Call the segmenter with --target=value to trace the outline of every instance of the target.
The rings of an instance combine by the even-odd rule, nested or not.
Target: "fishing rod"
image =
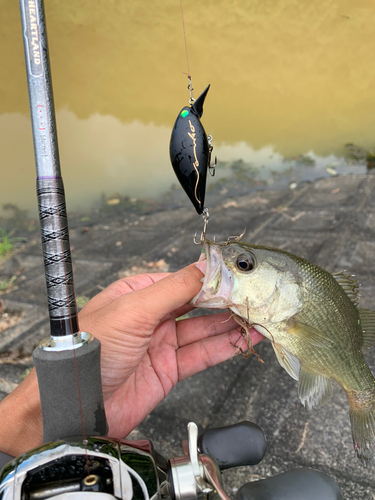
[[[43,0],[20,0],[20,4],[30,108],[37,179],[37,194],[50,323],[50,337],[43,340],[33,353],[35,367],[37,372],[43,416],[43,441],[47,442],[64,437],[83,435],[106,435],[107,429],[102,392],[100,370],[100,342],[88,333],[80,331],[76,304],[67,215],[64,189],[60,166],[46,28]]]
[[[43,5],[43,0],[20,0],[37,176],[37,191],[46,279],[51,332],[50,337],[41,342],[34,352],[34,361],[37,371],[43,417],[43,445],[22,455],[6,465],[0,473],[0,500],[116,500],[230,500],[221,484],[220,471],[232,467],[257,464],[263,457],[266,450],[266,441],[263,432],[256,424],[245,422],[226,427],[207,430],[199,437],[197,425],[191,421],[188,426],[188,440],[184,447],[185,455],[167,460],[156,451],[150,440],[130,441],[106,438],[107,427],[103,405],[99,359],[100,343],[79,329],[75,296],[64,191],[59,162],[57,139]],[[269,499],[286,500],[342,500],[336,484],[327,476],[317,471],[300,469],[256,483],[246,483],[239,490],[235,500]],[[304,497],[305,490],[314,491],[314,496]]]

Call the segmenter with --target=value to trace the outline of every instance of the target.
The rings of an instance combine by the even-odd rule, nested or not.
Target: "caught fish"
[[[281,250],[233,241],[215,244],[206,240],[201,260],[206,258],[207,266],[202,289],[191,302],[195,307],[212,308],[230,308],[239,324],[254,328],[270,340],[279,363],[298,383],[298,394],[301,401],[307,408],[312,408],[329,400],[332,393],[332,379],[336,380],[345,391],[349,402],[349,412],[355,451],[363,463],[375,457],[375,380],[363,356],[362,349],[375,344],[375,312],[358,308],[358,284],[353,278],[342,273],[331,274],[306,260]]]

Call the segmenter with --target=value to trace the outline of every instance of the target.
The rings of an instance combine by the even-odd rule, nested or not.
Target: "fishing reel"
[[[221,480],[221,470],[243,465],[255,465],[261,461],[266,451],[266,441],[262,430],[255,423],[243,422],[231,426],[207,430],[199,437],[196,424],[188,423],[188,439],[182,443],[185,455],[167,460],[155,450],[151,441],[145,440],[132,441],[95,437],[82,441],[71,439],[49,443],[22,455],[5,466],[0,476],[0,500],[111,500],[116,499],[131,500],[230,500],[224,490]],[[298,469],[277,476],[243,485],[238,491],[235,500],[343,500],[336,483],[328,475],[309,469]]]

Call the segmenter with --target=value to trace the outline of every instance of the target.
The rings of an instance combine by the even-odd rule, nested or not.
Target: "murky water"
[[[254,167],[250,174],[272,183],[279,182],[275,172],[289,171],[291,180],[327,174],[326,167],[342,172],[365,170],[365,163],[347,165],[344,143],[353,143],[371,151],[375,146],[375,22],[375,3],[371,0],[328,0],[324,2],[311,2],[307,0],[217,0],[213,1],[183,0],[190,68],[196,96],[211,82],[202,120],[206,130],[214,137],[214,152],[221,162],[220,176],[234,162],[242,161],[242,168]],[[168,148],[171,129],[178,112],[188,101],[185,52],[179,0],[116,0],[101,2],[45,0],[62,170],[70,209],[88,206],[96,202],[103,192],[109,197],[115,192],[137,197],[155,196],[167,190],[175,180],[169,160]],[[0,205],[10,202],[36,213],[35,173],[18,1],[0,0],[1,17],[0,30]]]

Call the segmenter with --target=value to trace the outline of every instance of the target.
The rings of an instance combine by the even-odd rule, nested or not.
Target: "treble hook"
[[[207,227],[209,219],[209,213],[207,208],[204,208],[202,215],[204,223],[203,230],[201,234],[200,239],[198,242],[196,238],[197,234],[196,232],[193,239],[195,245],[202,245],[204,244],[206,235]]]
[[[212,139],[213,139],[211,135],[209,135],[208,134],[207,139],[209,146],[208,162],[208,166],[210,174],[213,177],[215,175],[215,171],[217,164],[217,156],[215,156],[215,160],[214,165],[211,165],[211,156],[213,149],[212,143]]]

